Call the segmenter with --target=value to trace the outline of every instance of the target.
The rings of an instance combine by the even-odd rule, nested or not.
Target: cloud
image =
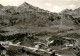
[[[68,6],[72,9],[76,8],[76,5],[72,4]]]
[[[78,8],[80,4],[80,0],[0,0],[0,4],[7,6],[8,5],[14,6],[18,6],[22,4],[22,3],[26,1],[28,3],[34,6],[47,10],[54,12],[60,12],[62,10],[67,8],[72,9]]]
[[[24,2],[25,1],[19,0],[0,0],[0,3],[6,6],[7,5],[17,6]]]
[[[53,10],[51,11],[55,12],[59,12],[63,10],[64,8],[60,6],[56,5],[54,7],[53,5]]]
[[[67,1],[80,1],[80,0],[64,0]]]
[[[48,3],[45,3],[46,6],[51,6],[53,4],[46,2]]]

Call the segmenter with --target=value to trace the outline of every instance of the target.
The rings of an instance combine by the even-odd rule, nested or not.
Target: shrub
[[[80,18],[72,18],[72,21],[73,19],[75,23],[78,24],[80,23]]]
[[[0,35],[0,41],[11,40],[13,40],[15,43],[16,40],[21,41],[25,40],[24,39],[25,36],[28,40],[29,40],[33,42],[33,41],[37,40],[36,36],[35,38],[34,35],[28,36],[28,33],[18,33],[16,34],[5,36]]]
[[[59,20],[62,18],[59,16],[56,18]]]
[[[15,12],[15,13],[12,14],[14,15],[21,14],[19,12]]]
[[[11,11],[7,9],[5,12],[10,13],[11,13]]]
[[[80,56],[80,50],[77,54],[77,56]]]
[[[33,53],[29,51],[25,50],[22,48],[21,49],[13,50],[7,50],[7,54],[10,56],[14,56],[24,54],[28,54],[30,56],[42,56],[36,53]]]
[[[54,34],[49,40],[65,40],[59,35],[58,35]]]
[[[10,21],[10,25],[12,26],[15,25],[17,18],[12,19],[8,20]]]
[[[51,15],[51,17],[49,17],[49,19],[52,23],[54,20],[54,19]]]
[[[14,55],[18,52],[14,50],[9,50],[8,49],[7,54],[11,56],[16,56]]]
[[[42,32],[35,34],[37,36],[45,36],[51,33],[49,32],[46,31]]]
[[[75,18],[75,23],[78,24],[80,23],[80,18]]]
[[[53,40],[55,41],[51,44],[49,45],[54,46],[63,45],[64,43],[64,41],[62,40]]]
[[[0,33],[5,33],[9,31],[0,30]]]
[[[1,19],[2,19],[1,15],[0,18]]]
[[[80,38],[80,34],[74,33],[70,33],[72,34],[68,34],[63,37],[66,37],[76,38]]]
[[[17,34],[16,34],[5,36],[0,35],[0,41],[11,40],[22,40],[24,36],[27,36],[27,34],[23,34],[19,33]]]
[[[1,22],[0,25],[5,26],[7,26],[7,23],[3,22]]]

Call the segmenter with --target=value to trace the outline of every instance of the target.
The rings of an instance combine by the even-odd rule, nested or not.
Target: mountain
[[[79,28],[80,22],[80,8],[78,8],[74,10],[68,9],[66,9],[61,12],[61,14],[65,15],[66,18],[64,19],[69,19],[69,21],[73,21],[74,25],[78,26]],[[67,20],[66,22],[68,22]],[[70,23],[71,25],[71,22]]]
[[[80,17],[80,8],[76,8],[78,9],[73,10],[73,13],[75,17]]]
[[[80,49],[80,43],[79,45],[80,41],[80,8],[74,10],[68,9],[63,10],[62,12],[58,13],[51,12],[47,10],[41,9],[37,7],[31,5],[26,2],[25,1],[22,5],[18,6],[4,6],[0,5],[0,41],[3,41],[0,43],[6,43],[3,45],[9,45],[8,49],[7,51],[8,55],[13,56],[18,55],[22,56],[26,55],[33,56],[50,56],[50,54],[52,54],[51,56],[56,54],[52,51],[54,51],[55,49],[56,53],[62,54],[68,56],[75,56],[76,54]],[[75,53],[74,51],[75,49]],[[16,43],[18,44],[15,44]]]
[[[0,3],[0,9],[3,8],[3,7]]]
[[[0,24],[3,28],[4,26],[3,30],[4,28],[8,27],[11,28],[9,27],[17,28],[17,29],[21,28],[25,29],[32,26],[32,28],[35,27],[48,27],[52,25],[58,25],[59,23],[60,17],[57,13],[53,13],[46,10],[40,9],[37,7],[35,7],[25,2],[26,3],[24,3],[21,5],[17,7],[13,6],[5,6],[1,9],[0,14],[1,19],[0,22],[1,20]]]
[[[80,8],[78,8],[73,10],[71,9],[66,9],[61,12],[61,13],[66,14],[72,15],[74,17],[80,17]]]
[[[3,7],[0,12],[0,19],[1,17],[0,22],[1,29],[3,29],[4,31],[4,29],[8,31],[12,31],[13,29],[18,32],[19,29],[21,31],[21,29],[27,30],[24,32],[28,31],[36,32],[36,30],[35,28],[37,28],[37,31],[42,31],[42,29],[38,30],[41,26],[41,28],[46,28],[53,27],[54,28],[55,27],[62,28],[66,29],[64,28],[73,27],[71,28],[75,27],[79,27],[80,23],[79,20],[80,22],[79,17],[79,8],[74,10],[70,10],[68,9],[64,10],[60,13],[53,13],[43,9],[41,9],[37,7],[35,7],[31,5],[26,2],[25,1],[22,5],[15,7],[17,6],[3,6]],[[32,31],[34,28],[35,30],[33,31]],[[29,30],[30,29],[31,27],[31,30]],[[78,19],[75,19],[76,18]],[[22,31],[23,32],[25,31]]]
[[[25,2],[18,7],[29,7],[33,5],[31,5],[26,2]]]

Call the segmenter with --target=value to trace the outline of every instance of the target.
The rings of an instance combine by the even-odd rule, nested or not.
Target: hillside
[[[10,56],[11,55],[23,55],[21,56],[30,55],[35,56],[35,55],[39,56],[43,55],[44,56],[50,56],[53,52],[54,50],[56,54],[56,55],[61,54],[62,56],[66,55],[68,56],[72,55],[72,56],[77,54],[79,52],[80,48],[80,43],[79,45],[80,39],[80,8],[73,10],[66,9],[59,13],[56,13],[52,12],[42,9],[39,8],[31,5],[25,2],[22,5],[18,6],[4,6],[0,4],[0,41],[3,41],[1,42],[0,43],[4,43],[4,45],[2,44],[3,46],[6,45],[6,42],[9,47],[7,50],[7,54]],[[7,40],[8,41],[10,42],[8,44]],[[14,50],[13,48],[14,46]],[[9,53],[10,52],[12,53]]]

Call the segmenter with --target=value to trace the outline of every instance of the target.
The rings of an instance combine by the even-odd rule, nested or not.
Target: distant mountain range
[[[11,31],[13,29],[17,30],[18,29],[28,29],[36,27],[48,27],[53,26],[54,27],[55,26],[60,27],[64,26],[69,27],[79,27],[80,23],[80,8],[73,10],[71,10],[67,9],[59,13],[55,13],[42,9],[41,9],[37,7],[35,7],[25,2],[21,5],[19,6],[2,6],[0,3],[0,28],[4,30],[4,29],[7,30]],[[60,26],[61,25],[63,26]]]

